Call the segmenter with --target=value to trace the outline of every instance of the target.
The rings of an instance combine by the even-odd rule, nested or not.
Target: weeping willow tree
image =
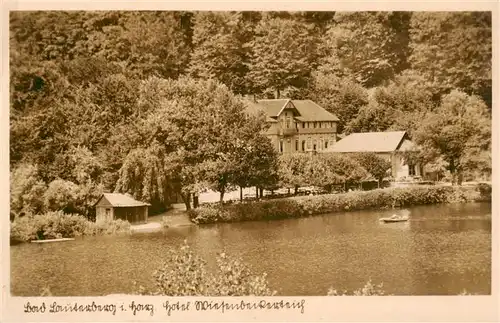
[[[137,148],[133,150],[127,155],[119,172],[119,177],[114,191],[132,195],[135,199],[151,203],[154,209],[163,209],[170,204],[170,198],[173,190],[172,186],[173,182],[170,177],[165,164],[166,156],[165,148],[159,145],[156,141],[147,148]]]

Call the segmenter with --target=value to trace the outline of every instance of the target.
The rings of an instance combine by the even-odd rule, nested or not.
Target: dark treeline
[[[364,131],[405,130],[426,150],[419,157],[439,171],[446,169],[453,174],[488,172],[491,167],[491,12],[200,12],[47,11],[43,12],[10,12],[10,152],[12,176],[12,204],[17,211],[30,204],[34,212],[46,209],[65,209],[70,212],[85,210],[94,196],[103,190],[129,191],[139,198],[164,203],[174,191],[189,200],[192,192],[211,187],[222,194],[233,185],[245,187],[276,182],[275,165],[277,161],[267,140],[258,134],[264,127],[259,116],[247,116],[238,95],[252,94],[262,98],[284,97],[313,99],[340,118],[339,131],[346,133]]]

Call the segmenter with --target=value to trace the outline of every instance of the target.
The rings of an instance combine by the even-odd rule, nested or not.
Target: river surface
[[[43,244],[26,244],[11,246],[11,290],[13,295],[26,296],[38,296],[46,286],[54,296],[89,296],[133,292],[133,281],[150,287],[152,273],[162,262],[168,249],[178,247],[185,239],[199,255],[211,262],[216,254],[224,249],[228,254],[241,257],[247,265],[257,273],[266,272],[272,288],[282,295],[326,295],[330,286],[340,291],[359,289],[370,279],[375,284],[383,283],[385,292],[396,295],[451,295],[465,291],[476,294],[491,294],[491,204],[483,203],[422,206],[410,208],[410,222],[386,224],[378,222],[379,217],[390,216],[394,211],[365,211],[330,214],[307,218],[171,228],[162,232],[121,236],[89,237],[67,242]]]

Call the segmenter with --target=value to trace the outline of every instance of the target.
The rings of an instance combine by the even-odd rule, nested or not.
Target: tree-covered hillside
[[[270,185],[276,181],[276,157],[265,137],[257,134],[264,126],[258,116],[246,116],[239,95],[253,94],[262,98],[283,97],[314,100],[340,118],[339,129],[344,132],[407,130],[427,152],[421,158],[439,170],[447,169],[456,174],[485,174],[491,170],[492,38],[490,12],[202,12],[40,11],[10,13],[10,152],[14,205],[32,205],[35,212],[56,205],[58,200],[73,199],[72,210],[85,209],[95,195],[104,190],[129,191],[138,197],[162,204],[172,192],[185,194],[209,187],[223,193],[232,186]],[[44,192],[44,200],[31,202],[40,192]]]

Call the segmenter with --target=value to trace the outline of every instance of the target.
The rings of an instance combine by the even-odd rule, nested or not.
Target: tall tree
[[[165,148],[155,141],[146,148],[136,148],[129,153],[123,162],[123,166],[119,169],[119,178],[116,184],[115,191],[132,194],[136,199],[149,202],[157,209],[163,206],[168,206],[171,200],[173,190],[172,181],[172,174],[167,173],[166,158],[166,153]]]
[[[178,12],[145,11],[133,12],[94,12],[88,13],[86,25],[89,41],[89,51],[92,55],[102,57],[109,61],[124,63],[130,71],[142,79],[152,75],[158,75],[166,78],[170,77],[175,78],[185,72],[189,59],[190,44],[181,22],[183,18]]]
[[[453,183],[461,183],[464,171],[472,171],[480,164],[483,171],[488,169],[491,164],[490,155],[481,153],[491,151],[491,118],[488,112],[486,104],[478,96],[470,96],[465,93],[457,91],[453,91],[444,97],[440,106],[434,112],[429,112],[418,129],[414,134],[414,139],[422,148],[422,160],[436,160],[440,155],[448,165],[448,168],[453,177]]]
[[[380,187],[384,178],[386,177],[391,168],[391,162],[388,160],[380,156],[375,153],[369,152],[365,152],[359,153],[350,154],[349,157],[356,161],[378,181],[378,187]]]
[[[294,188],[294,193],[297,194],[298,192],[298,188],[302,186],[307,186],[309,182],[309,178],[306,177],[306,167],[311,157],[310,155],[298,153],[291,154],[284,154],[279,157],[279,176],[281,185],[288,188]]]
[[[263,188],[272,187],[278,182],[278,157],[276,149],[272,145],[270,140],[264,135],[264,131],[269,126],[265,123],[262,115],[253,116],[249,115],[245,127],[242,131],[236,146],[238,153],[237,164],[234,175],[233,184],[240,186],[240,199],[242,199],[242,188],[254,186]]]
[[[432,100],[433,90],[430,84],[424,78],[414,73],[410,72],[399,75],[385,86],[380,86],[370,90],[370,94],[368,104],[359,108],[359,114],[348,123],[346,128],[346,132],[357,132],[399,130],[411,133],[418,127],[426,112],[434,109],[434,103]]]
[[[74,58],[87,55],[87,44],[88,40],[85,28],[86,17],[84,12],[80,11],[37,11],[33,12],[25,11],[12,11],[10,14],[10,28],[13,32],[10,35],[10,46],[29,55],[38,60],[53,60],[57,61],[70,60]]]
[[[247,116],[245,102],[232,94],[227,87],[213,80],[195,80],[183,77],[177,80],[151,80],[150,84],[158,83],[154,92],[143,98],[143,104],[148,105],[155,102],[159,102],[159,106],[150,111],[141,128],[143,144],[147,145],[155,139],[165,150],[165,166],[175,191],[183,196],[188,207],[190,195],[209,187],[218,190],[221,194],[221,199],[230,186],[236,184],[235,178],[245,161],[244,150],[250,149],[259,142],[263,124]]]
[[[431,81],[434,87],[438,88],[441,93],[448,93],[453,89],[458,89],[467,93],[481,96],[491,110],[492,68],[492,21],[491,12],[478,12],[417,12],[412,15],[410,33],[411,39],[410,46],[412,53],[410,57],[411,67]]]
[[[245,78],[248,71],[249,50],[244,44],[249,41],[253,35],[252,30],[253,24],[246,19],[244,13],[240,12],[196,12],[193,18],[193,50],[189,68],[190,74],[194,77],[199,77],[205,79],[213,78],[228,86],[229,89],[236,93],[244,93],[247,91]]]
[[[314,74],[313,78],[308,90],[309,98],[313,100],[330,112],[336,115],[340,120],[337,126],[337,132],[342,133],[346,125],[358,115],[360,109],[368,103],[368,93],[361,85],[346,77],[341,78],[333,74],[325,74],[320,72]]]
[[[275,97],[279,98],[282,91],[289,86],[300,88],[305,86],[312,70],[315,68],[317,59],[316,40],[312,35],[313,26],[308,24],[289,19],[273,18],[266,14],[255,28],[256,37],[247,45],[251,47],[251,58],[249,66],[248,81],[252,84],[257,92],[261,92],[267,89],[272,89],[275,93]]]
[[[327,32],[324,43],[324,60],[320,69],[324,71],[330,71],[340,75],[352,75],[356,81],[367,87],[377,86],[407,68],[408,44],[408,32],[410,13],[400,12],[337,12],[334,17],[334,22]]]

